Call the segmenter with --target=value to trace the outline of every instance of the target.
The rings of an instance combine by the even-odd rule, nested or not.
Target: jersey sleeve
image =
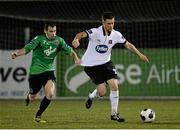
[[[25,48],[25,54],[29,53],[29,52],[37,47],[40,42],[39,41],[39,37],[38,36],[34,37],[31,41],[31,42],[26,45],[25,44],[24,50]]]
[[[61,38],[60,40],[59,49],[58,48],[59,51],[62,50],[66,53],[64,54],[70,55],[72,50],[72,46],[71,48],[68,44],[65,43],[67,42],[63,41],[65,40]]]
[[[96,33],[97,28],[96,30],[96,28],[93,28],[85,31],[87,34],[89,39],[90,38],[91,39]]]
[[[117,43],[120,43],[125,44],[126,42],[126,40],[123,35],[119,32],[117,32]]]

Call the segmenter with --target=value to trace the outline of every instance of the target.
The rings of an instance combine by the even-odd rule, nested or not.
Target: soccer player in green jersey
[[[31,40],[31,42],[25,45],[24,48],[18,50],[12,53],[12,59],[14,59],[18,57],[26,54],[32,51],[32,60],[30,68],[29,79],[29,86],[30,90],[27,96],[26,103],[27,107],[31,101],[35,100],[37,94],[43,86],[44,88],[45,95],[41,103],[37,112],[34,120],[37,122],[45,123],[46,121],[41,118],[42,113],[44,112],[50,103],[54,94],[55,86],[55,81],[56,79],[54,73],[55,68],[54,64],[54,60],[59,51],[64,51],[67,55],[71,55],[75,62],[75,63],[79,65],[81,61],[80,60],[77,55],[70,46],[69,46],[65,43],[64,39],[56,35],[56,25],[53,23],[46,23],[44,27],[44,33],[46,34],[36,36],[36,37]]]

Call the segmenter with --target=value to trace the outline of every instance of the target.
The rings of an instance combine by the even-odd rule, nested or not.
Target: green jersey
[[[65,51],[66,54],[70,54],[72,49],[72,48],[65,43],[64,39],[60,38],[62,37],[56,36],[51,40],[50,40],[44,35],[39,35],[34,38],[33,38],[31,42],[24,46],[26,54],[33,50],[32,56],[32,60],[30,68],[30,74],[39,74],[48,71],[54,71],[55,69],[54,60],[57,54],[60,50]]]

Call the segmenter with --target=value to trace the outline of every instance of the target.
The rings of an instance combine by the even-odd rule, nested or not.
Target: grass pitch
[[[180,129],[180,100],[120,100],[119,106],[119,110],[120,114],[126,119],[126,122],[122,123],[110,120],[110,104],[109,100],[100,100],[93,102],[93,105],[91,109],[87,110],[84,105],[84,100],[56,100],[52,101],[49,107],[43,115],[43,118],[48,120],[48,122],[44,124],[35,122],[33,120],[36,111],[39,106],[40,100],[38,100],[32,103],[27,107],[23,100],[0,100],[0,128],[3,129],[63,129]],[[156,114],[156,120],[151,123],[143,123],[140,119],[140,114],[141,110],[148,107],[153,109]]]

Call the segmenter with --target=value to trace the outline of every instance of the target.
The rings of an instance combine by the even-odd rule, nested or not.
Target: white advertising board
[[[19,57],[15,59],[11,59],[11,53],[14,51],[8,51],[0,50],[0,99],[24,99],[26,96],[27,92],[29,89],[28,77],[29,69],[31,62],[31,53],[28,54],[24,56]],[[44,91],[42,88],[41,90],[38,94],[39,99],[40,98],[44,96]]]

